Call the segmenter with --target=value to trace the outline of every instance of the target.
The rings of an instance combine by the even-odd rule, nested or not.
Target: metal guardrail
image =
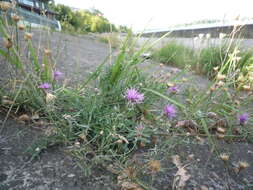
[[[24,20],[30,23],[32,23],[45,26],[56,29],[59,29],[59,25],[58,21],[54,19],[55,20],[50,19],[45,16],[39,15],[35,13],[27,11],[21,8],[17,8],[17,11],[20,16],[23,17]]]
[[[39,26],[43,26],[51,28],[58,30],[61,30],[60,22],[55,19],[50,19],[45,16],[36,14],[36,13],[25,10],[21,8],[17,7],[16,10],[18,15],[22,17],[24,21],[29,23],[33,25],[33,24]],[[13,11],[8,11],[8,15],[10,18],[13,13]],[[1,14],[1,10],[0,12]]]

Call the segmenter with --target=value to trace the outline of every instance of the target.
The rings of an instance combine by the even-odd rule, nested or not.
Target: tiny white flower
[[[199,39],[202,39],[204,36],[204,34],[202,33],[199,34]]]
[[[226,36],[226,34],[224,33],[220,33],[219,35],[219,39],[224,39]]]
[[[207,39],[210,39],[211,38],[211,34],[209,33],[207,33],[206,36]]]

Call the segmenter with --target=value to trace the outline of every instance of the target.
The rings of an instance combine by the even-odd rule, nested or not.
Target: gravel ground
[[[0,190],[28,190],[73,190],[92,190],[120,189],[116,182],[116,176],[107,171],[102,168],[95,169],[90,177],[84,177],[81,170],[75,166],[75,160],[67,154],[67,147],[53,147],[43,152],[38,159],[31,161],[26,152],[27,148],[41,136],[41,131],[27,126],[21,125],[10,119],[5,126],[0,136]],[[227,170],[223,162],[213,155],[206,143],[200,144],[190,142],[178,147],[173,152],[177,154],[186,162],[189,155],[194,154],[194,161],[188,162],[187,170],[191,176],[187,183],[186,189],[206,190],[207,189],[219,190],[228,189],[253,189],[253,186],[246,188],[245,184],[253,184],[253,148],[252,144],[242,143],[236,143],[230,144],[224,143],[220,143],[221,149],[228,150],[231,154],[231,160],[235,162],[241,159],[250,162],[250,168],[238,175],[234,175],[232,171]],[[64,72],[65,77],[74,83],[83,80],[89,72],[93,70],[105,59],[109,52],[107,45],[99,42],[90,36],[73,36],[57,33],[52,34],[50,38],[46,38],[45,32],[34,31],[34,37],[35,45],[44,49],[44,44],[49,41],[52,50],[60,50],[54,56],[58,63],[57,68]],[[171,189],[172,183],[176,170],[169,158],[163,158],[162,165],[164,169],[159,174],[158,180],[154,182],[154,188],[158,190]],[[170,67],[162,67],[158,64],[151,61],[145,61],[141,66],[145,71],[157,77],[160,77],[169,73],[172,75],[180,71]],[[185,76],[192,79],[185,84],[184,89],[187,85],[196,84],[204,90],[209,83],[209,81],[201,77],[186,73]],[[5,76],[4,70],[7,67],[1,61],[0,68],[0,78]],[[146,152],[141,150],[134,155],[140,158]],[[3,115],[0,120],[4,119]]]

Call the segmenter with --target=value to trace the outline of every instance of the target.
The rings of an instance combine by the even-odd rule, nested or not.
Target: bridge
[[[160,37],[164,35],[169,32],[170,32],[170,37],[181,38],[193,38],[197,36],[201,33],[202,34],[209,34],[213,38],[219,38],[219,34],[222,33],[230,34],[233,30],[235,26],[241,30],[236,34],[236,36],[234,37],[240,38],[244,38],[253,39],[253,20],[247,20],[243,21],[237,20],[236,21],[224,22],[220,22],[208,24],[200,24],[188,26],[175,27],[171,27],[167,29],[149,30],[144,31],[143,35],[141,36],[146,37]]]

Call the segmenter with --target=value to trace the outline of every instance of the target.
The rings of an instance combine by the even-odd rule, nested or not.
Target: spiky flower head
[[[18,29],[23,31],[25,29],[25,25],[21,24],[19,24],[18,27]]]
[[[54,79],[56,80],[60,79],[63,74],[62,72],[58,71],[54,71],[53,76],[54,74]]]
[[[249,119],[249,114],[248,113],[244,113],[238,116],[238,118],[239,124],[242,125],[246,124]]]
[[[220,158],[224,161],[228,161],[230,157],[227,153],[222,153],[221,155],[220,153]]]
[[[13,19],[13,21],[17,22],[21,19],[20,18],[18,15],[14,14],[14,16],[13,14],[11,18]]]
[[[152,173],[156,173],[160,171],[161,169],[161,162],[158,160],[150,160],[148,163],[149,169],[150,169]]]
[[[164,111],[165,115],[170,119],[174,118],[175,116],[176,118],[176,113],[177,113],[176,109],[173,105],[169,105],[169,104],[165,106]]]
[[[173,93],[177,93],[178,91],[178,87],[177,86],[173,86],[169,88],[169,91]]]
[[[51,88],[51,85],[48,83],[44,83],[40,85],[39,88],[44,89],[46,90]]]
[[[249,167],[250,166],[248,162],[244,161],[239,161],[238,164],[239,169],[241,170]]]
[[[130,89],[128,89],[125,94],[125,96],[129,103],[136,104],[142,103],[144,99],[144,94],[138,92],[136,89],[132,88]]]
[[[6,11],[12,8],[12,4],[8,2],[5,1],[1,1],[0,4],[0,8],[1,10]]]
[[[32,33],[27,33],[27,31],[24,35],[24,39],[27,41],[32,39],[33,35]]]

